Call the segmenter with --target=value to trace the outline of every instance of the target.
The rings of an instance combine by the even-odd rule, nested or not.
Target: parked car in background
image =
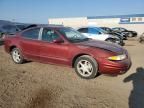
[[[125,73],[129,69],[131,65],[131,61],[127,51],[125,49],[118,45],[101,41],[98,41],[90,39],[83,35],[77,31],[71,28],[65,27],[40,26],[30,28],[22,31],[16,34],[12,37],[8,36],[6,36],[5,41],[5,51],[11,54],[13,60],[16,64],[20,64],[27,60],[37,61],[45,63],[57,64],[66,65],[72,67],[74,67],[77,74],[81,77],[87,79],[95,78],[98,73],[108,74],[112,74],[116,75]]]
[[[120,37],[121,39],[126,40],[127,40],[127,35],[120,32],[115,31],[112,29],[108,27],[99,27],[104,30],[109,34]]]
[[[137,36],[137,32],[128,30],[124,28],[120,27],[116,27],[111,29],[115,30],[113,31],[120,32],[126,34],[128,34],[128,37],[136,37]]]
[[[18,30],[19,32],[19,28],[16,28],[18,27],[12,24],[8,25],[5,25],[1,26],[1,31],[6,34],[13,34],[17,32]]]
[[[28,28],[38,26],[34,24],[16,24],[10,23],[12,24],[3,25],[0,27],[1,35],[0,37],[1,41],[4,41],[5,35],[8,34],[10,36],[12,36],[16,33]]]
[[[19,28],[16,28],[18,27],[12,24],[7,24],[9,25],[3,25],[0,27],[1,33],[1,41],[4,41],[5,34],[13,35],[14,34],[19,31]]]
[[[123,45],[123,40],[118,37],[108,34],[108,33],[100,28],[96,27],[80,27],[78,30],[78,31],[89,38],[97,40],[105,41],[118,44],[121,45]]]

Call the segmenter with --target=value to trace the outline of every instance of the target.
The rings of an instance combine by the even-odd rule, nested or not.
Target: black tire
[[[77,74],[77,75],[84,79],[91,79],[95,78],[98,74],[98,64],[95,59],[90,56],[86,55],[83,55],[83,56],[78,57],[75,62],[74,65],[75,70]],[[81,61],[86,61],[91,64],[92,68],[91,74],[86,76],[85,76],[80,73],[78,68],[80,60]],[[86,73],[85,71],[84,73]]]
[[[13,63],[20,64],[24,63],[24,61],[25,61],[23,56],[21,52],[18,48],[14,48],[11,50],[11,54],[12,60],[15,62]],[[14,57],[14,53],[17,52],[19,55],[18,59],[20,60],[16,60]]]

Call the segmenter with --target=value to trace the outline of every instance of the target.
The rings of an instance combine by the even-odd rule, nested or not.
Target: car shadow
[[[144,108],[144,68],[142,67],[138,67],[136,70],[136,72],[130,75],[124,79],[125,84],[127,82],[128,82],[132,81],[133,85],[133,89],[130,94],[129,99],[129,108]]]

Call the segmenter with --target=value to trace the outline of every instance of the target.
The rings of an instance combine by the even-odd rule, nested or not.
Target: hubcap
[[[80,75],[85,76],[83,77],[87,77],[90,76],[93,72],[93,66],[92,65],[89,61],[85,60],[80,60],[77,65],[77,69]]]
[[[12,53],[13,60],[18,63],[19,62],[21,61],[21,57],[19,51],[18,50],[14,50]]]

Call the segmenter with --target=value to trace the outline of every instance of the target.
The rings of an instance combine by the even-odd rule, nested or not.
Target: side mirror
[[[64,43],[64,40],[60,38],[53,40],[53,43]]]

